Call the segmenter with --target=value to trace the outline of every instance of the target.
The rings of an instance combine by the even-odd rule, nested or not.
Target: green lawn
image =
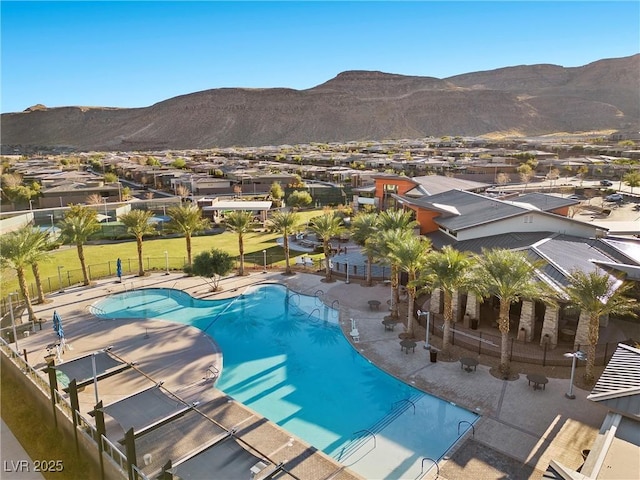
[[[122,259],[123,274],[135,274],[138,270],[137,249],[135,239],[125,242],[94,245],[85,245],[84,250],[91,279],[115,275],[116,258]],[[60,277],[64,286],[82,281],[81,267],[75,246],[64,246],[59,249],[51,252],[51,260],[40,264],[40,273],[45,291],[53,291],[60,287]],[[161,238],[145,240],[143,244],[143,260],[145,270],[164,270],[166,266],[165,252],[167,252],[169,268],[173,270],[181,270],[186,262],[186,240],[182,238]],[[275,233],[258,232],[246,235],[244,239],[245,259],[248,268],[256,267],[261,269],[264,261],[263,250],[266,250],[268,265],[284,265],[284,251],[275,241],[282,235]],[[235,256],[239,255],[237,233],[225,232],[220,234],[192,237],[192,256],[215,247]],[[15,271],[3,269],[1,284],[3,295],[19,289]],[[321,209],[299,212],[302,226],[310,219],[322,213]],[[30,268],[26,273],[30,287],[34,282]],[[292,250],[291,257],[296,256],[296,252]],[[321,257],[318,253],[310,257]]]

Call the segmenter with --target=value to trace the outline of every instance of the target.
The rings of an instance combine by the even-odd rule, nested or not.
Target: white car
[[[616,194],[612,194],[605,197],[605,201],[612,202],[616,202],[616,203],[624,201],[623,200],[623,195],[618,193],[614,193]]]

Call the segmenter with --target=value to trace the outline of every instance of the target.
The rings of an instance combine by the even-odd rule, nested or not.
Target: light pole
[[[107,197],[103,197],[104,209],[104,214],[106,218],[107,216],[106,220],[107,224],[109,221],[109,217],[107,211],[107,202],[108,198]]]
[[[13,333],[16,351],[19,355],[18,339],[15,326],[15,321],[11,298],[14,294],[15,295],[17,296],[17,292],[10,292],[8,296],[9,300],[9,307]]]
[[[349,278],[349,264],[350,263],[346,262],[346,279],[345,283],[348,284],[350,283]]]
[[[572,362],[570,383],[569,390],[565,395],[566,398],[571,399],[575,399],[575,395],[573,393],[573,389],[574,379],[576,364],[576,360],[586,360],[586,356],[584,352],[579,350],[577,351],[564,354],[565,357],[572,357]]]
[[[33,211],[33,200],[30,199],[29,202],[30,210]]]
[[[165,267],[166,271],[165,275],[169,275],[169,264],[168,251],[164,251],[165,259]]]
[[[263,273],[267,273],[267,254],[266,249],[263,249],[262,254],[263,252]]]
[[[61,265],[60,265],[58,266],[57,267],[58,271],[59,283],[59,293],[64,293],[64,291],[62,281],[61,270],[65,267]]]
[[[48,214],[49,218],[50,216],[51,224],[51,233],[53,236],[54,228],[54,215],[52,214]]]
[[[418,317],[422,317],[424,314],[426,317],[426,329],[425,344],[423,348],[428,350],[432,349],[429,343],[429,339],[430,319],[430,313],[429,311],[425,312],[420,311],[422,310],[417,310],[417,313]]]

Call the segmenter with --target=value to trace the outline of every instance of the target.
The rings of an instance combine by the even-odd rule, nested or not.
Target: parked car
[[[624,201],[623,200],[623,195],[618,193],[614,193],[616,194],[612,194],[605,197],[605,201],[612,202],[616,202],[616,203]]]
[[[611,186],[614,184],[611,181],[607,180],[601,180],[600,183],[601,186]]]

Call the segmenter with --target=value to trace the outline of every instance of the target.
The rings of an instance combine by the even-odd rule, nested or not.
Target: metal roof
[[[435,195],[452,190],[479,191],[483,190],[489,187],[489,184],[473,181],[439,175],[428,175],[426,176],[413,177],[412,180],[424,188],[428,195]]]
[[[605,404],[609,409],[622,415],[640,420],[640,349],[621,343],[617,348],[602,374],[596,383],[591,393],[587,399]]]
[[[575,205],[579,203],[579,201],[536,192],[525,194],[514,198],[510,198],[509,201],[529,204],[543,211],[550,211],[559,208]]]

